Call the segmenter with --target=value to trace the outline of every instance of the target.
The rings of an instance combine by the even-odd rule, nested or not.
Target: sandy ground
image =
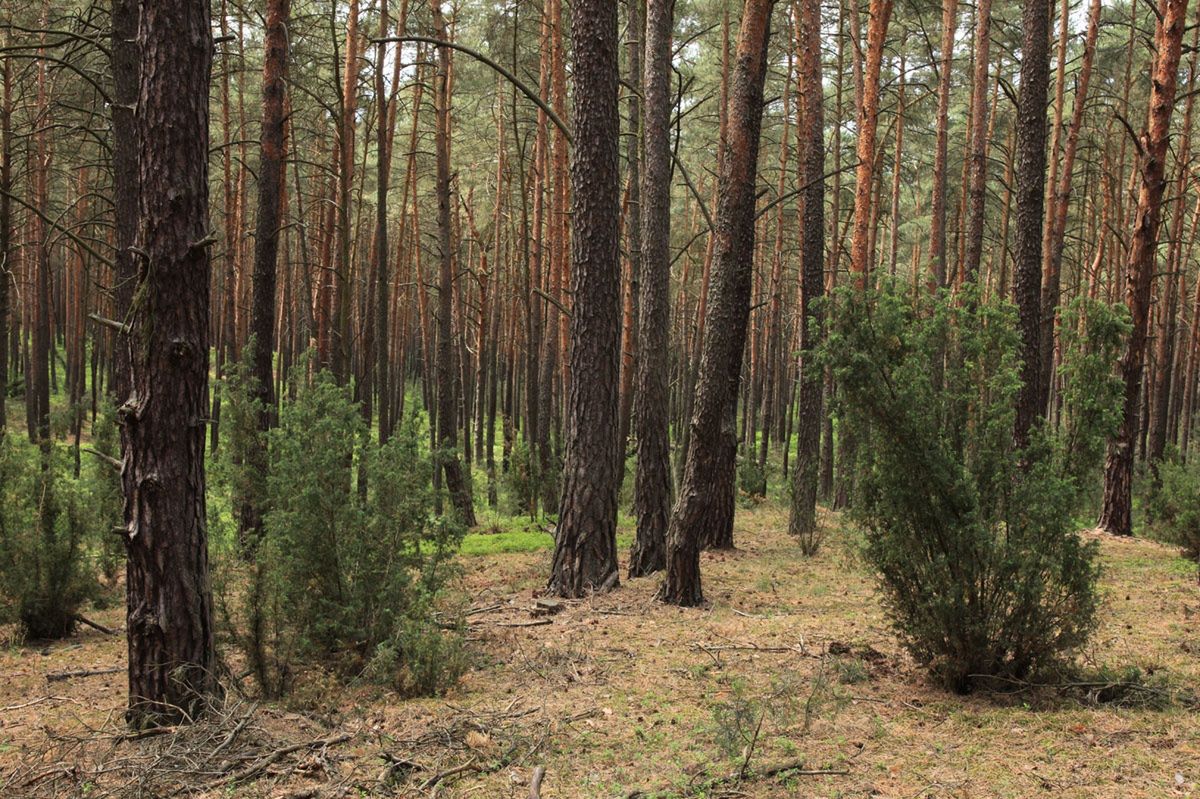
[[[47,681],[47,674],[122,667],[124,639],[84,628],[71,641],[0,649],[0,797],[153,796],[321,797],[352,796],[529,797],[535,768],[545,767],[541,797],[716,796],[763,797],[1163,797],[1200,795],[1200,713],[1177,702],[1164,709],[1090,703],[1085,689],[1068,698],[1044,690],[960,697],[932,685],[898,646],[848,533],[830,516],[827,545],[815,559],[805,559],[787,536],[784,510],[768,505],[738,513],[735,552],[704,554],[702,564],[708,609],[684,610],[655,603],[656,578],[628,581],[609,595],[564,604],[557,614],[535,617],[530,611],[548,568],[548,551],[465,558],[476,666],[448,697],[404,702],[377,689],[312,685],[287,705],[257,705],[232,693],[215,721],[131,741],[119,725],[125,684],[123,672]],[[1155,543],[1101,538],[1104,563],[1102,625],[1081,660],[1086,667],[1138,667],[1171,690],[1200,692],[1200,601],[1194,565]],[[89,614],[104,625],[120,626],[121,611]],[[748,762],[746,740],[755,738]]]

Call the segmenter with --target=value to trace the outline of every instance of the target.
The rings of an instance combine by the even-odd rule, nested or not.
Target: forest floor
[[[216,721],[132,741],[118,726],[126,682],[121,672],[47,680],[71,671],[117,669],[123,665],[124,639],[85,628],[67,643],[0,648],[0,797],[137,796],[287,797],[291,799],[344,796],[528,797],[535,769],[545,767],[541,797],[1076,797],[1200,796],[1200,713],[1167,695],[1200,689],[1200,602],[1194,565],[1152,542],[1101,537],[1104,567],[1101,625],[1080,663],[1087,669],[1136,667],[1163,692],[1124,694],[1077,686],[1066,692],[1043,688],[957,696],[931,683],[897,644],[847,525],[824,515],[830,533],[820,555],[806,560],[786,534],[786,510],[768,503],[737,514],[737,551],[702,555],[707,609],[677,609],[653,601],[658,578],[625,581],[615,593],[563,605],[545,617],[530,613],[548,568],[548,550],[464,556],[476,666],[448,697],[405,702],[371,689],[332,689],[287,706],[257,705],[231,695]],[[121,610],[92,613],[101,624],[120,625]],[[758,736],[747,761],[745,739]]]

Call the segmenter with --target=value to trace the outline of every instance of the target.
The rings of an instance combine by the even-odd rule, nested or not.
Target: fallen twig
[[[93,669],[71,670],[60,672],[50,672],[45,675],[47,682],[54,682],[63,681],[75,678],[79,678],[104,675],[117,673],[123,671],[125,667],[114,667],[99,669]]]
[[[275,750],[246,767],[223,777],[210,784],[212,788],[246,781],[258,775],[283,757],[301,750],[308,749],[327,748],[350,740],[352,736],[347,732],[333,737],[286,746]]]
[[[116,633],[116,631],[89,619],[81,614],[76,614],[75,621],[107,635],[112,635]]]
[[[444,779],[448,778],[467,771],[477,770],[476,759],[474,757],[466,763],[437,773],[429,778],[421,784],[420,789],[426,791],[432,788]]]

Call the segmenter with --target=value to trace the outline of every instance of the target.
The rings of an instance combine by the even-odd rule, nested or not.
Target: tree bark
[[[823,403],[822,370],[813,362],[815,350],[822,334],[823,315],[818,304],[824,290],[824,175],[825,163],[820,0],[803,0],[798,39],[802,42],[800,77],[802,88],[802,122],[798,135],[801,150],[802,224],[800,330],[800,366],[797,435],[797,452],[793,478],[792,502],[789,520],[789,532],[796,536],[809,536],[816,528],[815,512],[818,484],[819,450]]]
[[[976,10],[975,53],[971,115],[972,132],[969,165],[968,218],[964,262],[964,281],[974,284],[978,282],[983,241],[988,142],[988,112],[987,93],[990,41],[991,0],[979,0]]]
[[[746,0],[738,35],[728,111],[728,151],[719,175],[719,196],[713,236],[715,247],[709,301],[690,427],[690,443],[681,486],[667,531],[667,570],[660,596],[666,603],[693,607],[703,602],[699,565],[700,534],[708,519],[718,515],[733,499],[724,497],[729,442],[736,444],[732,410],[737,396],[748,321],[755,234],[756,178],[772,0]]]
[[[1062,164],[1048,224],[1044,256],[1045,260],[1041,289],[1040,380],[1044,410],[1048,404],[1049,390],[1053,378],[1054,358],[1055,321],[1061,293],[1061,268],[1065,245],[1066,224],[1073,185],[1072,174],[1082,128],[1084,113],[1096,47],[1101,10],[1101,0],[1091,0],[1081,66],[1077,81],[1071,120],[1064,151]]]
[[[143,5],[138,36],[141,59],[137,121],[140,184],[138,245],[141,255],[129,336],[132,346],[131,394],[119,412],[124,448],[122,472],[127,563],[127,608],[129,695],[128,721],[136,727],[196,718],[217,688],[214,670],[213,623],[207,556],[204,443],[209,358],[208,101],[213,48],[207,0],[161,0]]]
[[[1126,265],[1125,293],[1133,328],[1119,367],[1125,386],[1122,421],[1116,434],[1110,441],[1106,458],[1103,503],[1098,526],[1110,533],[1132,535],[1132,488],[1134,448],[1138,425],[1154,268],[1162,198],[1166,186],[1165,169],[1188,0],[1161,0],[1155,38],[1156,59],[1152,78],[1146,129],[1141,136],[1140,183],[1136,213]]]
[[[452,316],[454,283],[451,226],[450,150],[450,94],[449,77],[451,48],[439,45],[435,80],[436,150],[439,262],[438,326],[436,367],[437,379],[437,427],[438,457],[442,463],[447,491],[460,520],[470,528],[476,524],[469,478],[465,473],[457,451],[457,436],[456,363]],[[436,38],[445,41],[446,33],[439,0],[431,0]]]
[[[1020,353],[1022,386],[1017,400],[1014,440],[1019,449],[1028,446],[1031,428],[1043,412],[1040,387],[1040,302],[1042,255],[1042,240],[1046,159],[1046,110],[1049,76],[1049,49],[1050,5],[1046,0],[1024,0],[1022,53],[1016,123],[1014,282],[1013,295],[1017,306],[1021,339]]]
[[[619,464],[617,435],[620,338],[618,39],[617,30],[617,4],[606,0],[576,0],[570,19],[574,46],[574,143],[570,166],[573,227],[572,254],[572,305],[564,461],[559,523],[548,589],[554,595],[573,597],[614,588],[619,580],[616,547],[616,524]]]
[[[269,467],[266,434],[273,424],[275,398],[274,393],[273,360],[275,348],[275,303],[277,264],[281,219],[285,148],[285,124],[284,101],[287,77],[288,46],[287,31],[291,0],[270,0],[267,7],[262,98],[262,115],[251,313],[253,392],[258,408],[257,433],[247,455],[247,465],[254,478],[256,489],[263,489]],[[242,497],[239,522],[242,535],[248,539],[261,533],[263,513],[261,490],[252,490]]]
[[[943,0],[941,37],[938,72],[937,117],[931,208],[930,256],[931,266],[931,288],[936,289],[947,286],[947,273],[946,256],[947,248],[946,233],[947,223],[946,196],[949,125],[949,103],[953,57],[954,36],[957,26],[957,0]]]
[[[636,535],[630,558],[629,577],[643,576],[663,568],[672,489],[668,417],[670,250],[671,215],[670,198],[671,162],[670,120],[671,114],[671,43],[675,0],[648,0],[646,8],[645,59],[643,82],[645,109],[644,162],[641,225],[642,272],[639,287],[637,386],[635,394],[635,417],[637,428],[637,462],[635,482]]]

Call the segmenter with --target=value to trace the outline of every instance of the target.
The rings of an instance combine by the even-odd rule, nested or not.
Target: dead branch
[[[73,670],[58,672],[50,672],[45,675],[47,682],[57,682],[71,679],[112,674],[124,671],[124,666],[113,667],[100,669],[89,669]]]

